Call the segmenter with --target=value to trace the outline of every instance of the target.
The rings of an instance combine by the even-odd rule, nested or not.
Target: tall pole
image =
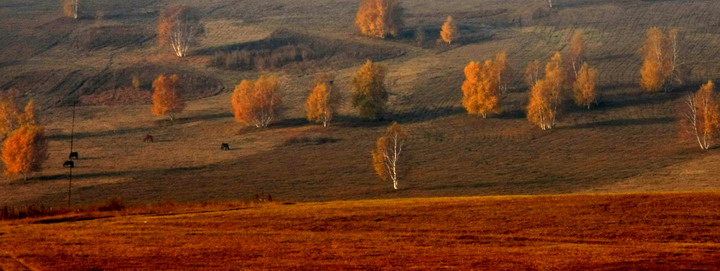
[[[77,103],[78,102],[74,102],[73,105],[72,112],[71,133],[70,146],[70,150],[71,154],[73,152],[74,134],[75,111],[75,107]],[[68,193],[68,206],[72,205],[71,195],[72,197],[72,171],[74,166],[70,166],[69,168],[69,172]]]

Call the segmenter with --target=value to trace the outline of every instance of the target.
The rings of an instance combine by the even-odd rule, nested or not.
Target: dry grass
[[[715,26],[720,6],[716,1],[559,1],[558,10],[535,20],[532,15],[545,4],[541,1],[512,0],[502,1],[406,1],[408,32],[422,24],[431,36],[448,14],[457,18],[465,35],[489,34],[491,38],[444,48],[419,49],[408,34],[397,40],[377,41],[352,34],[356,0],[290,1],[286,0],[250,1],[213,0],[175,1],[201,7],[206,16],[207,32],[197,52],[214,48],[242,47],[261,41],[280,28],[323,40],[338,41],[369,48],[395,48],[407,53],[381,62],[388,67],[391,108],[388,118],[406,124],[413,134],[399,191],[391,191],[386,183],[378,182],[371,172],[369,150],[387,123],[367,123],[356,119],[348,103],[339,106],[337,121],[321,137],[334,140],[315,145],[313,135],[307,135],[303,104],[316,75],[292,70],[276,72],[284,81],[283,96],[286,120],[260,132],[235,123],[229,109],[229,93],[240,80],[259,76],[255,71],[231,71],[210,67],[212,56],[196,55],[179,60],[167,50],[157,49],[153,39],[133,46],[110,46],[87,52],[76,49],[72,39],[93,27],[95,20],[61,20],[56,0],[27,1],[9,0],[2,4],[0,35],[0,88],[18,87],[50,109],[40,114],[51,138],[50,160],[43,171],[26,184],[9,177],[0,184],[0,204],[64,204],[67,171],[60,167],[68,154],[70,110],[66,106],[82,95],[93,95],[129,86],[132,75],[139,74],[145,89],[159,73],[180,73],[188,79],[188,108],[174,124],[150,115],[149,106],[79,106],[75,149],[81,153],[74,184],[77,203],[88,204],[116,195],[134,203],[171,198],[181,201],[230,200],[265,192],[291,200],[306,201],[408,197],[640,191],[717,190],[720,186],[717,149],[701,154],[692,143],[678,142],[674,109],[678,98],[697,82],[707,80],[720,72],[717,48],[720,33]],[[579,27],[587,32],[589,62],[601,70],[601,105],[590,111],[567,107],[556,131],[541,132],[525,121],[523,110],[528,97],[519,78],[503,104],[504,113],[487,120],[465,116],[460,107],[462,69],[469,61],[489,58],[505,49],[517,76],[531,59],[547,59],[553,51],[565,49],[571,33]],[[646,95],[635,86],[640,65],[639,48],[649,25],[680,28],[684,35],[685,63],[693,67],[691,86],[669,94]],[[120,9],[116,1],[99,1],[91,7],[107,10],[106,25],[123,25],[139,33],[155,33],[155,16],[161,2],[133,0]],[[349,81],[356,67],[333,70],[336,86],[344,97],[350,97]],[[153,144],[141,143],[147,133],[159,140]],[[230,143],[232,151],[220,152],[219,144]],[[337,55],[354,53],[339,46]]]
[[[245,269],[440,269],[541,270],[595,269],[602,270],[716,270],[720,264],[720,233],[718,229],[720,193],[674,193],[670,194],[649,194],[414,199],[251,206],[209,205],[205,210],[180,207],[150,214],[97,213],[73,220],[76,216],[10,221],[1,223],[0,264],[9,268],[21,264],[33,269],[75,270],[148,269],[230,268]]]

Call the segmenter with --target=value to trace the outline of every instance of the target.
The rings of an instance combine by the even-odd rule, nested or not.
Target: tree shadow
[[[167,171],[179,172],[186,171],[191,171],[201,169],[203,168],[198,166],[194,166],[192,167],[180,167],[161,169],[132,170],[114,171],[103,172],[85,173],[79,173],[73,172],[72,176],[73,180],[79,180],[95,178],[110,178],[117,177],[140,176],[144,176],[152,174],[156,174],[161,173]],[[57,174],[38,176],[31,180],[44,181],[48,181],[65,180],[69,178],[69,173],[65,173],[61,174]],[[75,170],[82,170],[82,167],[76,167]]]
[[[625,126],[651,125],[658,124],[662,124],[674,122],[676,118],[666,117],[659,117],[657,118],[652,118],[630,119],[616,119],[596,122],[590,123],[579,124],[570,126],[559,127],[565,129],[587,129],[607,127],[618,126],[622,127]]]
[[[152,128],[146,127],[134,127],[132,128],[128,128],[122,129],[101,131],[87,132],[77,132],[72,136],[75,140],[87,138],[100,137],[113,136],[124,135],[141,132],[148,132],[152,130]],[[70,140],[72,134],[59,134],[49,135],[47,138],[50,140]]]

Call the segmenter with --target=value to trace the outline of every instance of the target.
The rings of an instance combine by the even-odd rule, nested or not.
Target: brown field
[[[60,167],[69,150],[71,104],[78,99],[107,105],[107,99],[129,105],[105,106],[79,105],[74,149],[82,156],[74,173],[75,203],[86,204],[118,196],[129,202],[232,200],[247,199],[258,193],[268,193],[287,200],[312,201],[415,197],[645,191],[718,191],[718,150],[699,152],[691,141],[679,140],[675,110],[681,96],[720,73],[720,60],[714,48],[720,43],[719,19],[708,15],[720,10],[716,1],[558,1],[558,9],[542,17],[544,1],[489,1],[478,4],[460,0],[441,5],[435,1],[410,1],[405,4],[407,26],[401,38],[384,41],[364,38],[354,32],[352,20],[357,1],[264,1],[260,4],[217,0],[185,1],[205,12],[206,35],[190,58],[179,59],[156,47],[155,22],[158,10],[166,1],[97,1],[83,8],[84,18],[78,21],[62,18],[56,0],[32,1],[8,0],[3,3],[0,33],[0,89],[18,88],[45,107],[41,115],[51,140],[50,162],[27,183],[10,176],[0,183],[0,204],[56,204],[66,202],[67,171]],[[375,181],[368,152],[389,121],[375,123],[358,120],[348,102],[342,105],[333,127],[323,130],[304,121],[303,104],[316,72],[332,71],[343,95],[349,97],[349,77],[366,57],[379,60],[389,68],[390,110],[386,119],[406,124],[412,135],[399,192],[390,190],[388,184]],[[556,50],[564,50],[574,29],[585,29],[588,42],[588,61],[600,69],[601,105],[589,111],[566,104],[557,130],[541,132],[525,120],[526,89],[519,76],[528,61],[547,58]],[[315,57],[307,62],[287,64],[266,70],[282,77],[285,119],[264,130],[249,129],[235,123],[229,111],[229,93],[241,79],[258,77],[258,70],[228,69],[212,64],[219,55],[234,48],[269,50],[287,45],[310,49]],[[641,44],[647,27],[654,25],[681,28],[684,63],[691,68],[691,82],[671,93],[644,94],[637,86]],[[502,50],[508,50],[515,79],[512,92],[503,102],[503,113],[486,120],[465,115],[460,105],[463,66],[469,61],[487,58]],[[160,73],[181,73],[188,108],[174,124],[152,115],[141,98],[120,99],[115,93],[130,86],[130,77],[139,75],[145,90]],[[456,17],[465,38],[455,46],[438,46],[431,40],[419,48],[411,33],[421,24],[432,37],[447,14]],[[291,139],[318,136],[329,139],[322,144]],[[143,145],[141,141],[146,134],[153,134],[160,142]],[[219,152],[220,142],[231,143],[231,152]],[[98,9],[107,13],[100,22],[92,18]]]
[[[298,270],[381,269],[542,270],[720,270],[720,211],[720,193],[663,193],[658,194],[474,197],[347,201],[315,203],[246,205],[230,203],[191,207],[130,209],[118,212],[80,213],[61,216],[0,222],[0,265],[9,270],[134,270],[229,269],[285,269]]]

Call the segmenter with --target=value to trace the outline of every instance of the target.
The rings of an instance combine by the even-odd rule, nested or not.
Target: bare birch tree
[[[395,121],[388,129],[385,134],[377,139],[375,150],[373,150],[372,155],[374,168],[379,177],[384,180],[389,180],[393,182],[393,188],[397,191],[399,177],[398,172],[398,168],[400,157],[408,137],[408,133],[398,124]]]
[[[179,57],[185,57],[190,47],[197,44],[199,38],[204,31],[204,27],[201,21],[200,11],[196,9],[184,6],[174,6],[163,12],[159,22],[159,41],[161,47],[170,44],[174,52]]]
[[[718,103],[718,99],[713,82],[711,81],[702,86],[700,90],[695,94],[689,94],[685,100],[685,109],[683,114],[681,124],[689,134],[695,137],[701,149],[706,150],[712,147],[714,141],[719,134],[720,130],[720,107]]]

